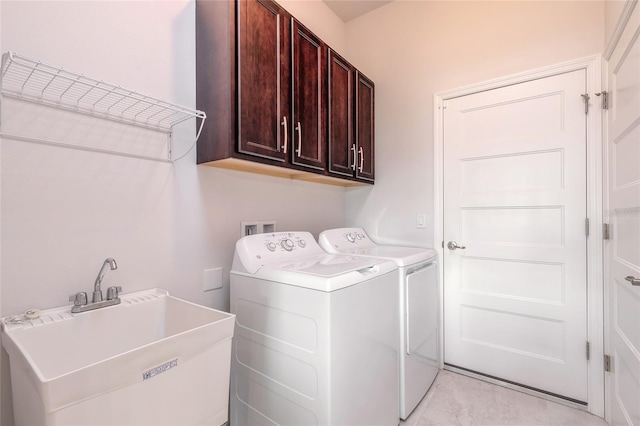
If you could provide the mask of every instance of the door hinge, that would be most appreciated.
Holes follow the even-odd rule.
[[[586,94],[581,94],[581,96],[583,99],[585,106],[585,114],[588,114],[589,110],[589,103],[590,97],[587,92]]]
[[[609,240],[610,238],[610,228],[609,224],[605,223],[603,223],[603,240]]]
[[[590,342],[587,341],[586,344],[586,359],[589,360],[590,360]]]
[[[589,218],[586,218],[585,221],[585,234],[588,238],[590,231],[590,223]]]
[[[602,96],[602,109],[608,110],[609,108],[609,94],[607,91],[603,91],[599,93],[596,93],[596,96]]]
[[[441,246],[442,244],[442,248],[444,248],[444,242],[443,240]]]
[[[611,356],[607,355],[604,355],[604,370],[607,372],[611,372],[611,365],[612,361]]]

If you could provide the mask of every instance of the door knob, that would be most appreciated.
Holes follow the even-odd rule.
[[[634,286],[640,286],[640,278],[636,278],[633,276],[628,276],[624,278],[628,281]]]
[[[447,245],[448,249],[452,250],[461,249],[466,249],[466,247],[464,246],[458,246],[456,242],[454,241],[449,241]]]

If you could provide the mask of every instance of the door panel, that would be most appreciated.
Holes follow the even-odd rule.
[[[347,62],[333,51],[329,49],[329,64],[328,77],[329,95],[328,110],[329,172],[342,176],[353,176],[355,168],[355,150],[353,121],[354,101],[354,77],[355,69]]]
[[[461,169],[463,186],[462,191],[469,196],[484,192],[507,191],[546,190],[560,189],[562,185],[562,150],[551,150],[542,152],[532,152],[475,159],[462,162]],[[485,173],[487,169],[492,170],[490,174]],[[509,179],[504,179],[504,176],[509,176]]]
[[[290,128],[289,99],[290,78],[288,61],[290,57],[289,16],[284,10],[271,0],[238,1],[239,49],[238,71],[239,85],[239,124],[239,144],[238,148],[240,152],[281,161],[285,161],[288,148],[285,143],[290,141],[288,132]],[[285,120],[289,120],[285,126]]]
[[[607,245],[609,300],[609,346],[608,353],[612,358],[611,373],[607,375],[607,399],[613,425],[640,425],[640,286],[634,286],[624,278],[630,276],[640,278],[640,39],[640,7],[636,8],[609,62],[608,71],[609,89],[611,102],[608,114],[608,162],[609,194],[608,207],[611,235]]]
[[[375,104],[374,87],[373,82],[358,71],[357,76],[356,113],[356,146],[357,150],[356,173],[356,177],[362,180],[373,181],[375,176],[374,168],[375,164],[374,139],[375,139],[374,118]]]
[[[444,251],[445,343],[445,363],[582,402],[587,401],[586,225],[586,119],[581,94],[585,93],[586,71],[580,70],[448,100],[444,106],[444,241],[456,241],[462,248]]]
[[[326,141],[325,110],[322,106],[326,97],[326,74],[327,48],[325,44],[296,20],[292,18],[292,34],[293,56],[292,66],[293,90],[293,106],[292,117],[293,135],[292,159],[293,163],[321,170],[325,169]]]
[[[506,259],[475,259],[466,257],[461,260],[462,292],[485,295],[511,300],[525,300],[559,305],[564,303],[564,269],[561,264],[528,260],[526,261]]]

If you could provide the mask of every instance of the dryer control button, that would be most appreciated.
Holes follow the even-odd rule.
[[[267,249],[272,252],[275,251],[277,246],[276,243],[272,242],[268,242],[267,245]]]
[[[348,233],[347,236],[346,235],[348,241],[352,243],[356,241],[356,234],[354,233]]]
[[[302,239],[301,239],[298,241],[298,245],[302,248],[306,247],[306,241]]]
[[[294,243],[289,239],[284,239],[283,241],[282,239],[281,245],[285,250],[290,251],[294,248]]]
[[[357,235],[357,239],[360,240],[365,238],[363,234],[358,233]]]

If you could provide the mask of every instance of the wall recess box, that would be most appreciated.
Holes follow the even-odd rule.
[[[222,266],[217,268],[209,269],[204,270],[204,291],[208,291],[222,288],[223,284],[222,275],[223,270]]]
[[[255,221],[248,221],[246,222],[241,222],[241,235],[242,237],[259,233],[259,222]]]
[[[252,235],[260,233],[271,233],[276,232],[276,223],[275,219],[270,221],[245,221],[241,222],[241,237]]]
[[[260,221],[259,225],[261,229],[260,233],[272,233],[276,232],[276,221]]]

